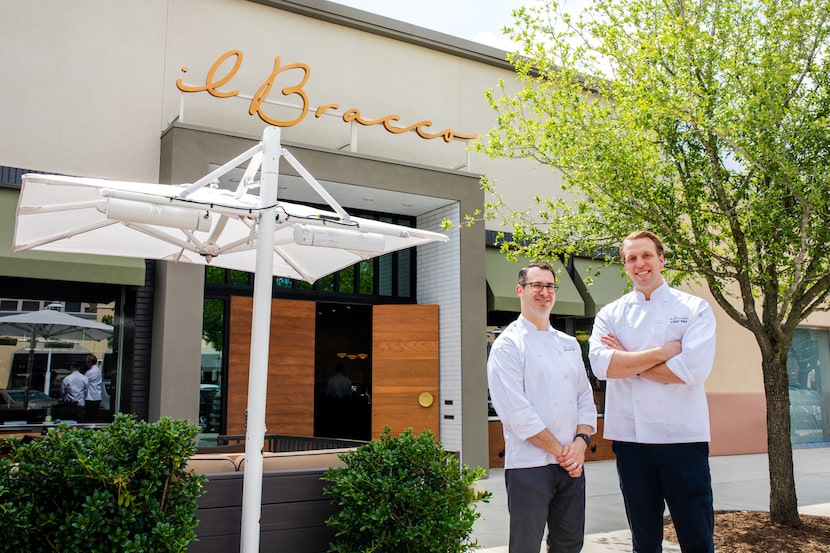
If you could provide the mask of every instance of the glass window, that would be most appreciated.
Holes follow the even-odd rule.
[[[321,278],[317,282],[317,289],[321,291],[330,292],[335,292],[335,281],[334,274],[330,274]]]
[[[293,288],[293,280],[289,278],[281,277],[275,277],[274,282],[275,287],[280,288],[284,288],[289,289]]]
[[[225,281],[226,270],[222,268],[213,266],[206,266],[206,281],[212,283],[218,283],[223,284]]]
[[[359,265],[360,271],[359,289],[361,294],[371,295],[374,291],[374,259],[361,261]]]
[[[225,327],[225,314],[227,301],[219,299],[205,299],[203,309],[203,324],[201,358],[199,424],[200,429],[199,440],[199,445],[215,445],[223,423],[222,394],[223,350]]]
[[[394,293],[393,287],[394,269],[394,254],[387,254],[382,256],[378,260],[378,294],[382,296],[392,296]]]
[[[405,250],[397,252],[398,270],[398,291],[397,295],[400,297],[412,297],[413,293],[411,287],[412,255],[410,250]]]
[[[22,391],[27,388],[38,396],[45,395],[27,410],[0,409],[0,421],[21,420],[31,423],[39,423],[48,420],[79,420],[89,422],[108,422],[117,411],[116,390],[121,377],[117,347],[120,328],[120,316],[114,303],[88,303],[51,297],[49,301],[30,299],[2,298],[3,306],[15,307],[15,311],[3,313],[8,316],[24,312],[23,308],[30,313],[42,305],[53,305],[60,310],[73,309],[67,315],[73,318],[72,323],[61,336],[49,336],[32,329],[7,334],[0,344],[0,387],[12,393],[16,389]],[[87,360],[92,355],[101,372],[100,385],[101,402],[96,407],[87,409],[79,408],[76,399],[61,389],[64,379],[75,371],[87,373]],[[100,327],[101,323],[112,326],[112,330],[99,335],[89,329],[90,325]]]
[[[339,292],[344,293],[354,293],[355,288],[354,283],[355,268],[353,266],[342,270],[339,273]]]
[[[788,353],[787,367],[788,373],[791,422],[791,440],[793,444],[802,444],[830,440],[830,333],[826,330],[798,328],[795,332],[793,342]]]
[[[230,280],[232,284],[243,285],[250,285],[250,278],[252,274],[247,272],[235,270],[230,270]]]

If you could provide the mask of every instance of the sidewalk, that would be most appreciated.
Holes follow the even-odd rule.
[[[628,529],[614,461],[594,461],[586,464],[586,535],[583,553],[631,553],[630,535]],[[720,456],[710,458],[715,510],[742,510],[769,511],[769,483],[767,454]],[[830,447],[793,450],[798,510],[803,513],[830,516]],[[481,516],[476,522],[472,535],[484,549],[477,550],[483,553],[507,553],[509,528],[503,474],[503,469],[490,469],[488,478],[477,482],[475,487],[493,492],[493,497],[488,504],[481,503],[475,504]],[[680,553],[680,548],[675,544],[665,542],[663,552],[668,553]]]

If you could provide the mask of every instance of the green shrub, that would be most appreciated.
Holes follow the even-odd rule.
[[[0,551],[82,553],[143,552],[183,552],[196,536],[196,499],[201,496],[204,477],[187,471],[186,463],[195,450],[196,427],[187,422],[165,418],[153,424],[135,420],[131,415],[117,415],[113,423],[101,430],[63,428],[50,430],[47,436],[26,443],[11,438],[8,442],[12,458],[0,461],[0,526],[3,530],[0,540]]]
[[[469,538],[474,522],[480,516],[473,506],[475,502],[489,500],[492,493],[471,488],[474,481],[484,476],[484,469],[462,466],[453,455],[445,451],[429,430],[417,436],[409,429],[396,437],[392,437],[388,426],[378,439],[340,456],[348,466],[328,469],[324,478],[333,483],[324,490],[341,510],[327,520],[327,524],[335,529],[335,538],[328,551],[339,553],[460,553],[479,547]]]

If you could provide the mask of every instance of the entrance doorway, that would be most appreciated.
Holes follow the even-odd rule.
[[[364,440],[373,439],[388,425],[394,434],[411,427],[418,433],[427,427],[439,435],[439,325],[437,304],[369,305],[275,299],[272,302],[266,413],[267,433],[297,436],[335,437]],[[252,297],[231,296],[228,338],[226,434],[245,434],[244,419],[246,409],[250,358],[250,332],[253,306]],[[343,374],[349,378],[351,395],[346,395],[345,401],[333,402],[326,394],[327,379],[333,375],[338,364],[343,364]]]
[[[316,302],[314,420],[314,435],[320,437],[344,438],[363,440],[371,440],[372,341],[372,307],[367,305]]]

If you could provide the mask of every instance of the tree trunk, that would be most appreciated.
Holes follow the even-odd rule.
[[[792,448],[790,434],[790,405],[785,351],[784,355],[774,355],[772,359],[764,358],[762,362],[766,396],[768,434],[767,435],[769,466],[770,495],[770,517],[772,523],[799,526],[801,521],[798,513],[794,474]]]

